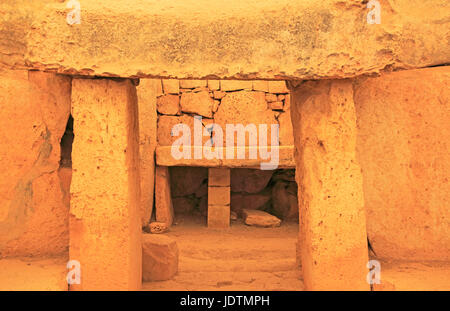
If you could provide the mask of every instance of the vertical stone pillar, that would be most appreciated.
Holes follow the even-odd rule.
[[[230,225],[230,168],[209,168],[208,187],[208,228],[228,228]]]
[[[357,134],[355,109],[353,99],[353,90],[351,80],[342,81],[316,81],[306,82],[296,87],[291,87],[291,111],[294,133],[297,183],[299,187],[300,230],[299,243],[305,288],[309,290],[369,290],[370,286],[366,282],[368,255],[366,224],[364,208],[362,177],[361,169],[356,160],[356,140]]]
[[[174,214],[173,205],[171,195],[170,180],[170,176],[168,167],[162,166],[156,166],[155,189],[155,199],[156,221],[159,222],[166,223],[169,228],[173,224]]]
[[[151,219],[154,199],[155,161],[155,151],[157,143],[157,112],[156,108],[157,88],[157,83],[161,84],[161,80],[153,79],[141,79],[137,88],[139,116],[140,163],[141,195],[140,207],[142,222],[142,226],[147,225]]]
[[[71,289],[94,290],[136,290],[140,288],[142,279],[142,270],[141,221],[139,209],[140,189],[139,170],[138,111],[136,89],[131,80],[91,79],[74,79],[72,85],[72,113],[74,120],[74,140],[72,153],[73,173],[71,188],[70,217],[70,259],[79,261],[81,265],[81,286],[71,286]]]

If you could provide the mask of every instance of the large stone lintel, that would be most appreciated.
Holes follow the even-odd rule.
[[[177,159],[172,154],[172,146],[158,146],[156,149],[156,159],[157,165],[164,166],[189,166],[212,167],[217,167],[240,168],[244,167],[249,168],[261,168],[261,163],[266,163],[270,162],[270,159],[262,159],[260,155],[260,147],[219,147],[213,150],[221,149],[220,154],[223,154],[223,158],[217,159],[218,158],[206,159],[202,154],[202,158],[198,159],[194,159],[195,148],[201,149],[201,146],[190,146],[190,157]],[[276,168],[295,168],[294,153],[294,146],[280,146],[278,147],[268,147],[267,152],[271,153],[272,148],[278,149],[278,164]],[[245,155],[245,159],[237,159],[237,152],[241,151],[243,151]],[[233,151],[234,158],[228,158],[226,157],[228,149]],[[255,159],[251,159],[250,154],[255,151],[258,157]]]
[[[240,1],[232,0],[226,2],[202,0],[166,1],[123,0],[108,1],[81,0],[81,24],[67,25],[66,16],[72,9],[66,8],[66,2],[50,0],[33,1],[25,0],[2,0],[0,6],[0,65],[55,71],[61,73],[118,77],[169,77],[173,78],[300,79],[342,78],[394,69],[416,68],[450,63],[448,40],[450,19],[450,3],[445,0],[417,1],[405,0],[389,1],[381,0],[381,24],[367,24],[367,16],[370,10],[363,1],[319,0]]]

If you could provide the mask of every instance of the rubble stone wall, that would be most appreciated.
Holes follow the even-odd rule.
[[[271,137],[270,124],[278,124],[280,133],[280,146],[293,146],[293,140],[292,127],[290,117],[290,101],[289,92],[284,81],[244,81],[222,80],[170,80],[163,79],[161,83],[157,97],[158,125],[158,133],[157,138],[159,146],[170,146],[179,137],[171,135],[173,126],[179,123],[187,124],[191,130],[191,141],[194,146],[194,116],[202,116],[203,127],[213,123],[219,125],[223,131],[223,146],[226,147],[226,124],[242,124],[246,126],[253,123],[258,128],[260,124],[268,124],[267,136],[267,145],[271,146]],[[203,135],[201,144],[205,144],[209,137]],[[246,146],[252,145],[246,135]],[[237,138],[234,145],[237,146]]]

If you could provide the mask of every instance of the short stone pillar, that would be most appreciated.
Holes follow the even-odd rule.
[[[174,217],[174,213],[172,200],[171,196],[170,179],[169,168],[164,166],[157,166],[155,176],[155,201],[156,221],[158,222],[165,223],[169,228],[173,223]]]
[[[208,228],[228,228],[230,225],[230,168],[209,168],[208,185]]]
[[[70,289],[95,290],[138,290],[142,285],[142,269],[141,220],[139,208],[140,196],[138,122],[137,96],[135,86],[129,79],[73,79],[72,88],[72,113],[74,120],[74,140],[72,154],[73,174],[71,186],[70,219],[70,259],[79,261],[81,270],[81,285],[71,285]]]
[[[366,281],[368,257],[368,249],[364,205],[362,173],[356,158],[356,140],[357,134],[355,109],[353,99],[352,80],[336,81],[324,81],[306,82],[296,87],[291,85],[291,116],[293,124],[295,147],[296,169],[300,214],[300,230],[299,243],[304,281],[306,290],[369,290],[370,286]]]

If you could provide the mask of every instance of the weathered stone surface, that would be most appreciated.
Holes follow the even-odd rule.
[[[269,81],[269,93],[285,94],[289,93],[289,91],[286,85],[285,81]]]
[[[386,74],[379,77],[362,80],[357,85],[355,95],[356,110],[358,118],[358,158],[363,169],[365,204],[367,215],[367,231],[372,245],[378,256],[385,258],[417,260],[450,260],[450,211],[448,207],[450,194],[450,67],[447,66]]]
[[[167,115],[179,115],[181,111],[180,110],[180,99],[178,95],[173,95],[169,94],[171,95],[165,95],[157,98],[157,111],[162,114]]]
[[[274,101],[276,102],[271,102],[270,105],[270,109],[279,111],[283,111],[283,104],[284,106],[283,102],[279,101]]]
[[[243,218],[246,225],[254,226],[259,227],[276,227],[280,226],[281,222],[281,220],[274,216],[266,212],[258,210],[243,209],[242,212]]]
[[[219,90],[220,88],[220,80],[208,80],[208,82],[207,82],[209,90],[215,91],[213,90]]]
[[[164,94],[178,94],[180,90],[180,82],[176,79],[162,79],[162,86]]]
[[[170,167],[171,183],[171,190],[174,197],[184,196],[188,195],[193,194],[200,188],[202,184],[208,177],[208,168],[192,167]]]
[[[291,114],[290,110],[283,109],[287,111],[280,114],[278,118],[279,125],[279,142],[280,146],[293,146],[294,144],[294,138],[292,125]]]
[[[303,83],[297,88],[291,91],[292,97],[291,111],[294,130],[294,138],[297,152],[295,156],[297,165],[296,175],[298,187],[300,212],[300,231],[299,244],[301,249],[303,277],[306,289],[313,290],[370,290],[366,281],[368,256],[366,221],[364,210],[363,183],[361,170],[356,158],[356,140],[357,136],[356,115],[354,106],[352,82],[347,80],[340,81],[312,81]]]
[[[272,197],[273,213],[278,217],[284,220],[298,220],[298,213],[297,186],[295,182],[289,182],[279,181],[274,184],[272,191]]]
[[[196,93],[182,93],[180,103],[182,112],[189,113],[200,115],[208,118],[212,118],[213,114],[212,113],[214,102],[207,91],[203,91]]]
[[[78,260],[82,268],[82,284],[74,286],[78,289],[89,290],[137,290],[141,287],[142,251],[141,242],[142,230],[139,206],[140,202],[139,154],[138,107],[136,89],[131,80],[89,79],[72,79],[72,113],[74,120],[74,130],[75,138],[72,151],[73,174],[71,187],[70,216],[70,258]]]
[[[0,63],[10,66],[30,66],[68,72],[101,75],[149,77],[153,76],[179,78],[218,78],[279,79],[287,78],[295,79],[340,78],[382,71],[386,68],[413,68],[450,63],[447,38],[449,34],[449,2],[444,0],[382,2],[382,21],[380,25],[368,25],[366,17],[370,10],[363,1],[319,0],[277,1],[275,10],[272,2],[262,1],[249,3],[234,0],[224,3],[204,0],[187,0],[179,2],[137,1],[117,1],[113,4],[96,0],[83,0],[82,5],[82,20],[80,25],[68,26],[65,17],[69,11],[64,2],[45,0],[39,2],[20,0],[1,2],[0,37],[5,39],[0,42]]]
[[[161,222],[153,222],[148,225],[150,233],[155,234],[160,234],[169,231],[169,227],[167,223]]]
[[[273,172],[268,170],[246,169],[232,169],[231,172],[231,187],[233,192],[257,193],[261,191],[266,187],[272,176]]]
[[[0,70],[0,163],[1,167],[0,174],[0,257],[19,256],[50,256],[66,252],[69,240],[68,227],[68,203],[65,198],[70,189],[58,173],[60,157],[60,140],[64,133],[70,111],[70,100],[71,78],[48,73]]]
[[[209,206],[214,205],[229,205],[230,203],[230,187],[208,187],[208,204]]]
[[[207,80],[180,80],[179,83],[180,83],[180,87],[184,89],[193,89],[201,87],[207,87]]]
[[[252,81],[229,80],[221,80],[221,91],[233,91],[248,90],[252,90],[253,85]]]
[[[228,205],[208,205],[208,228],[228,228],[230,224],[230,206]]]
[[[277,101],[277,95],[275,94],[270,93],[266,93],[265,96],[266,101],[270,103],[270,102],[274,102]]]
[[[211,186],[230,186],[230,169],[226,168],[210,168],[208,171],[208,185]]]
[[[244,159],[232,158],[216,159],[217,158],[209,159],[204,158],[198,159],[194,159],[194,151],[197,147],[190,148],[191,155],[190,159],[182,157],[178,160],[172,156],[172,146],[158,146],[156,150],[156,160],[159,166],[183,166],[206,167],[249,168],[261,170],[261,164],[268,162],[267,158],[262,158],[259,153],[256,159],[252,159],[250,155],[260,152],[258,147],[242,147],[222,148],[218,151],[226,155],[231,148],[230,154],[236,154],[241,152],[245,155]],[[294,153],[294,146],[281,146],[279,147],[270,147],[273,148],[277,148],[278,156],[279,154],[278,168],[295,168]]]
[[[171,193],[171,187],[169,171],[168,167],[157,166],[155,174],[155,201],[156,221],[166,223],[169,227],[173,224],[174,213],[172,200]]]
[[[174,126],[181,123],[187,125],[190,129],[190,133],[192,145],[196,144],[195,143],[194,138],[194,117],[189,115],[175,116],[171,116],[161,115],[158,117],[157,132],[157,137],[158,145],[163,146],[170,146],[181,137],[181,132],[176,136],[172,136]],[[202,121],[202,128],[208,124],[212,123],[212,120],[203,118]],[[202,139],[202,145],[204,145],[211,137],[203,136]]]
[[[233,125],[237,124],[241,124],[245,127],[248,125],[252,124],[256,127],[258,136],[255,142],[249,141],[249,135],[246,131],[245,146],[254,146],[259,144],[259,125],[263,124],[267,125],[267,145],[271,145],[271,124],[277,124],[274,114],[270,109],[267,109],[267,104],[265,98],[265,93],[261,92],[253,92],[241,91],[236,92],[228,93],[222,100],[218,110],[214,116],[215,123],[221,126],[225,134],[226,132],[226,125],[229,124]],[[237,143],[237,138],[235,137],[234,141],[236,146],[244,146]],[[224,146],[227,146],[226,141],[227,135],[224,134]]]
[[[59,257],[45,258],[38,258],[34,257],[30,258],[2,258],[0,261],[0,292],[10,291],[68,291],[67,274],[68,271],[66,267],[67,263],[67,256],[57,256]]]
[[[268,82],[269,81],[260,80],[256,80],[254,81],[253,82],[253,88],[251,88],[255,91],[260,91],[267,92],[269,91]]]
[[[239,213],[243,209],[259,209],[265,207],[267,203],[271,200],[271,194],[268,190],[264,192],[255,194],[253,194],[231,193],[231,209]]]
[[[217,112],[217,109],[218,111],[220,105],[220,101],[218,100],[214,100],[213,109],[212,108],[213,113]]]
[[[171,279],[178,271],[178,262],[179,254],[178,247],[175,240],[164,235],[147,234],[143,234],[142,239],[142,281],[162,281]]]
[[[222,91],[214,91],[213,94],[214,99],[220,100],[221,99],[226,96],[227,93]]]
[[[162,83],[160,80],[150,79],[143,79],[137,88],[139,119],[139,130],[140,168],[141,190],[141,203],[140,207],[142,222],[142,226],[147,225],[151,218],[152,214],[154,197],[155,163],[155,150],[157,143],[157,123],[156,100],[157,85]]]

